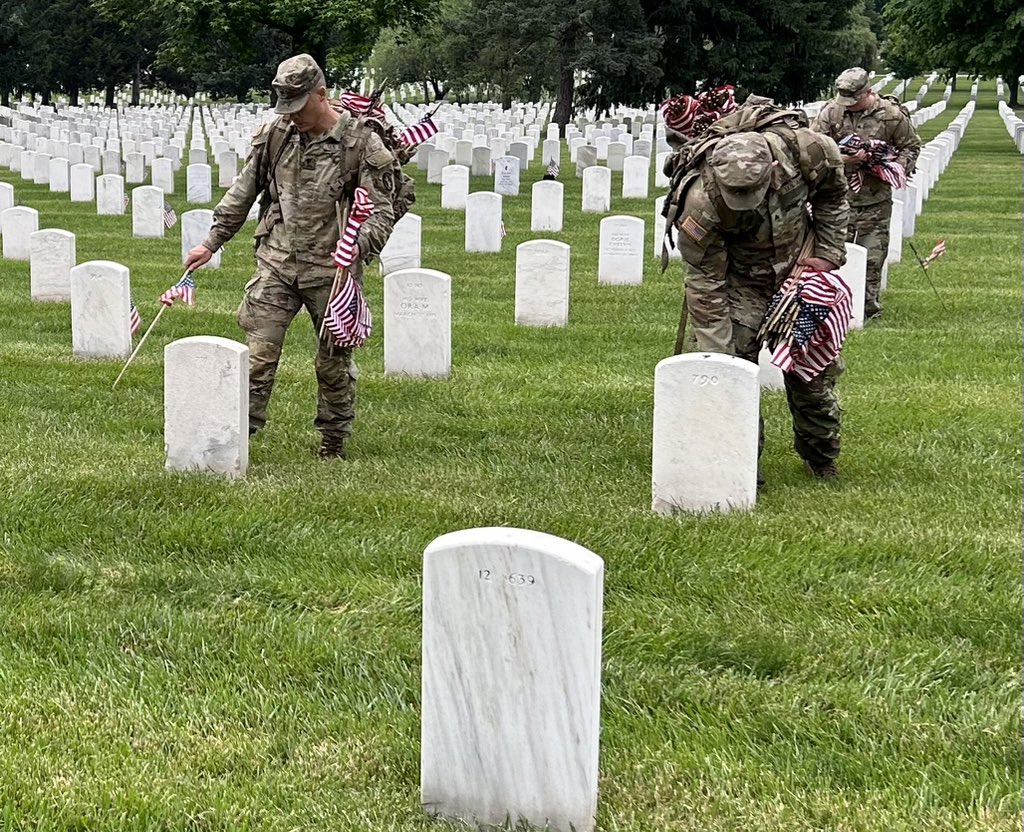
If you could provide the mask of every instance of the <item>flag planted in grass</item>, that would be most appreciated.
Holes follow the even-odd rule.
[[[137,307],[133,300],[130,299],[130,314],[129,319],[130,329],[130,333],[133,337],[137,333],[141,325],[141,318]]]
[[[195,293],[196,285],[191,275],[191,272],[187,272],[177,283],[162,294],[159,299],[160,303],[170,307],[176,300],[180,300],[189,306],[195,305]]]
[[[946,252],[946,245],[944,240],[939,240],[929,255],[921,261],[923,268],[927,269],[930,264],[932,263]]]
[[[163,211],[163,221],[167,229],[172,228],[177,222],[177,217],[173,207],[165,203]]]

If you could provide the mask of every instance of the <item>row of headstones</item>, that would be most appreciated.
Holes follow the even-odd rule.
[[[1000,101],[998,107],[998,111],[1001,118],[1008,133],[1013,140],[1016,147],[1020,153],[1024,154],[1024,121],[1017,116],[1014,110],[1007,105],[1004,101]]]
[[[925,123],[941,114],[946,110],[947,104],[947,100],[942,100],[925,108],[913,112],[910,117],[911,123],[915,128],[919,127]]]
[[[119,173],[104,173],[97,176],[98,170],[88,163],[71,164],[67,158],[51,158],[47,155],[25,150],[9,145],[0,144],[0,165],[20,174],[22,180],[47,185],[52,193],[68,193],[72,202],[97,202],[97,214],[123,214],[126,206],[124,202],[125,185],[143,181],[144,177],[138,174],[123,176]],[[212,200],[212,168],[205,164],[190,164],[186,170],[186,201],[190,204],[209,204]],[[175,178],[171,159],[155,159],[152,169],[153,186],[165,194],[173,194]],[[223,187],[229,186],[236,175],[234,169],[226,166],[221,168],[222,175],[230,175],[231,179]]]
[[[30,267],[30,293],[34,301],[71,301],[72,272],[77,263],[75,233],[60,229],[38,229],[38,212],[31,208],[20,206],[4,209],[5,196],[3,186],[0,182],[0,233],[3,237],[0,252],[5,260],[29,261]],[[182,220],[182,258],[191,247],[200,244],[209,232],[213,220],[212,211],[200,209],[184,213]],[[216,268],[220,267],[221,252],[217,251],[206,267]]]

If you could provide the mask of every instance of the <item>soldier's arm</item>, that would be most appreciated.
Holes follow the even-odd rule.
[[[905,170],[908,177],[915,172],[917,158],[921,149],[921,141],[909,118],[901,110],[900,117],[888,141],[897,151],[897,160]]]
[[[367,139],[360,164],[359,186],[365,189],[374,207],[372,213],[359,229],[359,258],[366,260],[380,253],[392,231],[395,221],[392,201],[397,183],[397,177],[401,176],[400,167],[395,157],[376,133],[371,133]]]
[[[733,350],[733,327],[726,280],[728,257],[723,241],[713,217],[697,208],[697,200],[688,198],[678,229],[678,246],[684,262],[686,304],[699,351],[731,354]]]
[[[261,180],[263,171],[267,167],[264,157],[267,151],[267,138],[271,130],[265,125],[253,136],[250,153],[242,172],[230,187],[215,208],[213,214],[213,223],[209,234],[202,244],[207,248],[215,252],[234,236],[244,223],[253,204],[265,185]]]
[[[811,190],[810,200],[813,216],[813,227],[815,234],[815,245],[813,256],[841,266],[846,260],[846,243],[849,208],[847,197],[847,182],[844,170],[844,164],[837,147],[831,139],[819,135],[816,141],[807,148],[814,169],[820,171],[820,175]]]
[[[834,123],[831,117],[833,103],[828,103],[820,110],[818,114],[810,123],[811,130],[827,135],[836,140],[842,137],[835,135]]]

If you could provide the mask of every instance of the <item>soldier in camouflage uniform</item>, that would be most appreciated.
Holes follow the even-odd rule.
[[[838,141],[852,133],[863,139],[877,139],[885,141],[897,151],[897,160],[909,177],[914,171],[921,143],[908,114],[895,97],[881,97],[871,89],[868,71],[858,67],[844,71],[836,80],[837,97],[824,106],[812,124],[812,128]],[[892,195],[890,185],[868,173],[859,192],[849,191],[848,196],[851,209],[847,240],[866,247],[867,252],[865,319],[881,317],[882,311],[880,300],[881,274],[888,250]],[[843,157],[849,173],[865,161],[866,153],[861,150]]]
[[[691,330],[687,350],[735,355],[756,363],[761,346],[756,336],[771,298],[795,266],[808,233],[814,232],[814,249],[802,262],[809,268],[832,270],[845,262],[845,238],[848,210],[842,160],[834,142],[804,127],[791,128],[790,141],[773,132],[740,132],[723,136],[691,175],[677,223],[679,245],[686,273],[685,296]],[[793,420],[794,447],[815,477],[837,477],[836,461],[840,450],[840,411],[833,384],[843,369],[839,358],[808,383],[791,373],[784,374],[787,397]],[[813,208],[813,220],[808,216],[807,205]],[[759,449],[764,445],[762,424]]]
[[[207,239],[189,252],[184,263],[189,269],[201,266],[241,228],[253,203],[263,194],[261,217],[255,233],[256,273],[246,286],[237,319],[246,334],[250,355],[249,434],[263,427],[287,328],[303,306],[310,315],[315,330],[319,332],[337,268],[331,257],[340,235],[337,206],[351,197],[356,185],[367,189],[374,211],[360,228],[354,274],[361,277],[361,261],[380,253],[395,223],[392,201],[400,171],[399,163],[377,134],[348,113],[335,111],[328,102],[323,73],[310,55],[301,54],[281,62],[272,84],[278,96],[275,112],[280,116],[253,133],[251,153],[241,174],[215,208],[213,226]],[[318,408],[314,425],[321,433],[320,457],[343,457],[355,414],[356,369],[351,350],[319,342],[315,363],[318,386]]]

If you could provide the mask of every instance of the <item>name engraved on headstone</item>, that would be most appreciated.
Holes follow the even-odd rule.
[[[621,232],[616,232],[609,235],[608,242],[608,249],[610,253],[634,256],[639,253],[634,245],[630,234]]]

